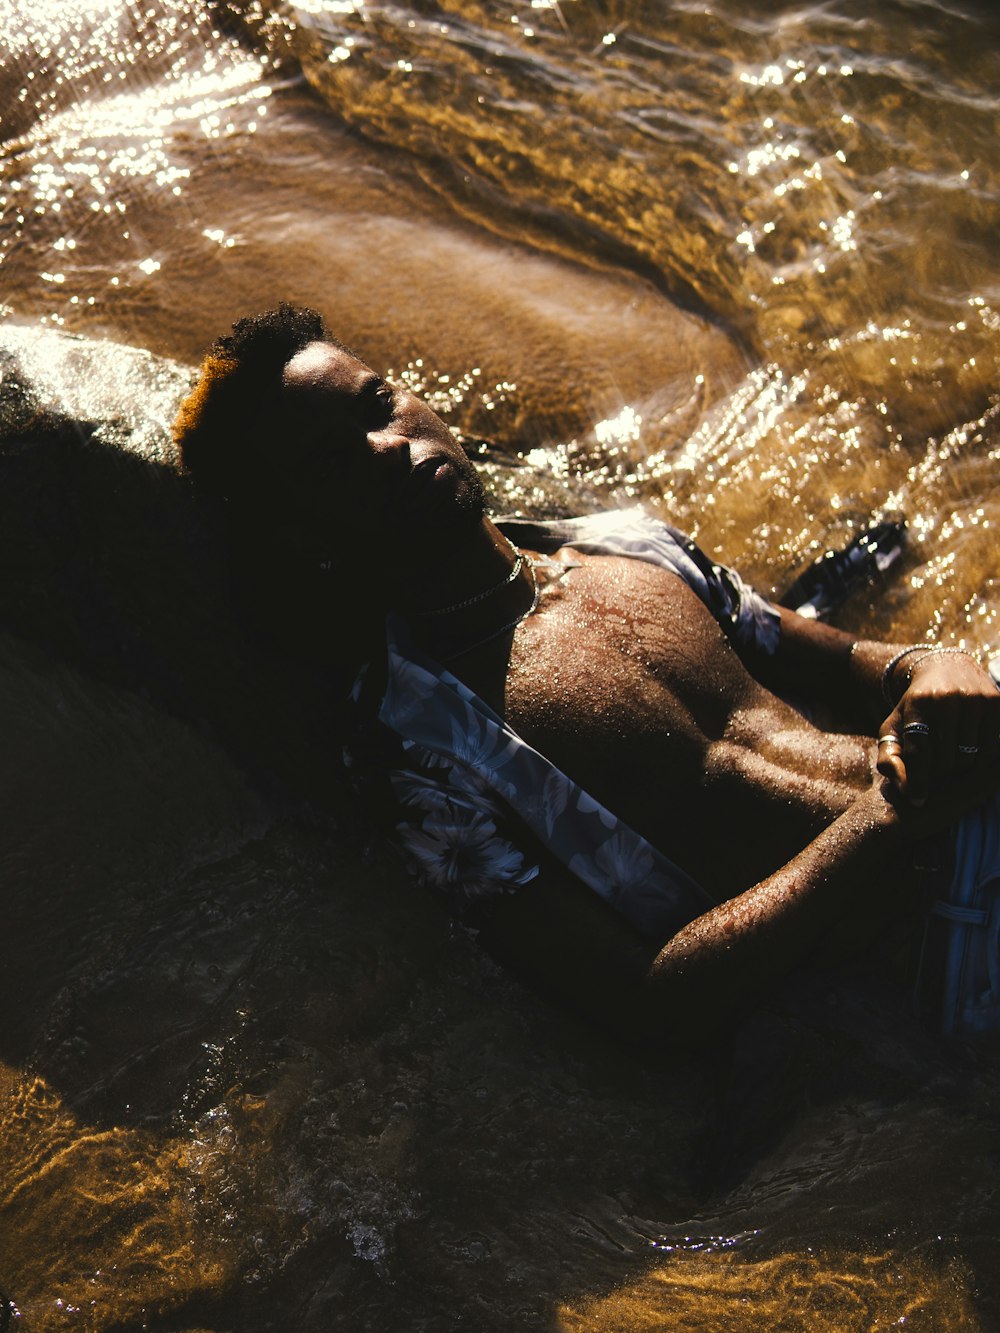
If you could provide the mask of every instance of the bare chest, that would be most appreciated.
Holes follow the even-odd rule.
[[[709,888],[756,879],[791,856],[847,805],[867,777],[866,752],[858,738],[833,736],[818,731],[751,676],[700,599],[676,575],[636,561],[603,557],[575,569],[558,591],[516,634],[506,673],[503,708],[513,728],[591,794],[687,868]],[[720,814],[724,815],[725,837],[718,836]]]
[[[507,673],[504,706],[511,725],[552,757],[561,756],[579,778],[602,786],[623,761],[630,767],[656,757],[670,760],[669,786],[685,786],[705,770],[707,750],[729,732],[735,712],[748,704],[753,684],[703,603],[676,576],[637,561],[604,557],[577,568],[516,636]]]

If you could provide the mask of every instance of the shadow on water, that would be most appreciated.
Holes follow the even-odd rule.
[[[276,620],[271,642],[248,631],[238,613],[238,594],[221,525],[196,499],[170,460],[169,440],[159,440],[161,457],[129,451],[130,429],[120,421],[81,421],[65,415],[21,372],[16,355],[6,351],[0,391],[0,543],[5,576],[0,599],[3,662],[14,731],[29,742],[21,752],[8,745],[6,781],[23,830],[60,813],[51,806],[32,811],[22,801],[44,786],[37,769],[59,754],[62,768],[76,762],[74,799],[81,806],[76,831],[86,837],[88,819],[96,822],[92,789],[122,773],[141,780],[147,790],[135,813],[152,820],[160,814],[166,780],[155,771],[173,746],[190,765],[217,753],[248,781],[246,802],[314,801],[330,807],[342,794],[336,765],[329,762],[342,672],[277,650],[282,622]],[[292,623],[316,594],[301,578],[274,609]],[[164,805],[167,819],[182,812]]]
[[[170,465],[167,445],[130,453],[126,429],[109,417],[84,423],[39,397],[8,351],[0,400],[0,549],[6,574],[0,604],[3,691],[6,920],[0,1074],[3,1277],[25,1329],[59,1328],[88,1303],[104,1333],[117,1329],[363,1329],[635,1328],[658,1311],[690,1312],[689,1327],[762,1327],[732,1314],[740,1286],[763,1303],[773,1263],[829,1263],[813,1285],[847,1283],[854,1309],[897,1313],[926,1289],[930,1309],[968,1311],[962,1257],[988,1285],[986,1256],[941,1234],[939,1216],[961,1216],[965,1233],[996,1234],[992,1194],[954,1171],[956,1151],[997,1155],[984,1112],[996,1083],[991,1067],[954,1059],[900,1016],[899,998],[835,975],[799,982],[703,1059],[648,1059],[610,1043],[523,991],[409,887],[368,836],[335,776],[335,695],[329,671],[295,661],[240,628],[222,536]],[[906,1300],[859,1289],[867,1264],[909,1273]],[[935,1195],[899,1179],[914,1152]],[[294,624],[313,590],[273,599]],[[615,1289],[624,1305],[587,1313]]]

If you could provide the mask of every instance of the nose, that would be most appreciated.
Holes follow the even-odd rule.
[[[368,447],[378,456],[384,457],[388,462],[391,457],[394,461],[403,461],[409,459],[410,442],[407,436],[396,429],[389,427],[376,430],[370,430],[367,435]]]

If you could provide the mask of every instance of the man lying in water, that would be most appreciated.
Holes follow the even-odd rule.
[[[206,358],[199,384],[182,406],[175,432],[184,465],[199,486],[260,532],[279,529],[332,572],[334,589],[363,583],[388,639],[355,692],[357,712],[379,723],[357,731],[350,750],[362,780],[381,773],[404,851],[419,877],[444,893],[497,956],[580,1009],[627,1032],[691,1041],[720,1026],[769,983],[839,943],[860,945],[898,918],[922,914],[912,870],[915,846],[963,820],[957,856],[972,866],[944,915],[985,914],[970,898],[1000,872],[996,819],[977,812],[998,787],[1000,693],[975,658],[960,650],[865,641],[771,606],[669,528],[633,511],[548,529],[528,524],[516,542],[488,516],[477,472],[444,423],[419,399],[387,382],[328,335],[316,313],[285,306],[236,325]],[[782,698],[786,691],[825,710],[868,718],[856,733],[820,728]],[[996,998],[980,976],[953,1007],[981,1006],[958,1020],[980,1027]]]

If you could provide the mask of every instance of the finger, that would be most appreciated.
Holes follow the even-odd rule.
[[[984,705],[981,711],[979,735],[976,742],[980,748],[980,761],[995,764],[1000,755],[1000,691],[996,696],[984,701]]]
[[[914,718],[902,727],[902,756],[906,774],[904,788],[905,794],[912,805],[921,806],[926,802],[929,787],[930,769],[932,754],[932,733],[929,725]]]
[[[879,737],[876,762],[877,771],[901,789],[905,786],[906,774],[902,756],[902,743],[898,734],[888,724],[884,724],[882,731]]]
[[[984,745],[980,738],[983,734],[983,728],[980,720],[979,711],[966,707],[956,730],[955,755],[955,771],[963,772],[979,763],[983,755]]]
[[[936,782],[948,777],[956,771],[958,756],[959,700],[940,701],[933,714],[930,751],[931,755],[930,774]]]

